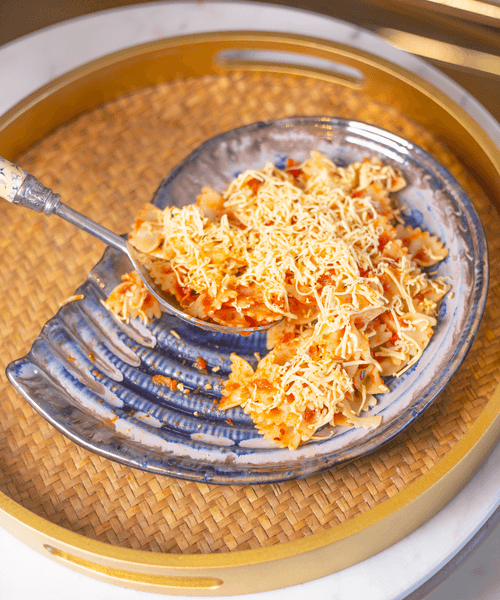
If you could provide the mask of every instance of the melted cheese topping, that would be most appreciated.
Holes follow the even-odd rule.
[[[269,334],[270,353],[260,361],[255,371],[239,357],[233,356],[233,367],[220,407],[224,409],[240,405],[253,419],[260,432],[280,445],[292,449],[311,438],[320,427],[337,424],[370,427],[379,425],[380,418],[360,415],[376,402],[374,395],[388,391],[380,376],[402,373],[419,359],[431,337],[439,302],[449,288],[441,278],[432,279],[421,269],[441,261],[448,253],[440,242],[425,232],[404,226],[399,211],[392,206],[390,194],[406,185],[401,173],[373,158],[341,169],[319,152],[312,152],[310,159],[299,165],[290,160],[284,171],[268,163],[263,169],[246,171],[237,177],[221,195],[205,187],[194,206],[161,210],[147,204],[137,219],[129,240],[142,252],[153,279],[177,298],[187,313],[228,325],[264,324],[285,317]],[[108,304],[115,312],[120,292],[116,290]],[[126,310],[130,312],[130,288]],[[132,307],[141,316],[140,307]]]

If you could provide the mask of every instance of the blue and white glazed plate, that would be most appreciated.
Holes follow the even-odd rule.
[[[186,479],[221,484],[264,483],[304,477],[375,451],[408,426],[431,404],[463,362],[477,332],[486,300],[488,277],[487,247],[481,223],[464,190],[445,168],[415,144],[373,126],[344,119],[324,117],[300,117],[277,121],[257,123],[222,134],[201,145],[162,182],[153,200],[161,209],[170,203],[180,206],[193,202],[204,184],[221,191],[238,172],[263,166],[269,160],[281,167],[289,156],[301,162],[316,148],[342,166],[371,155],[401,169],[409,185],[398,194],[408,224],[426,229],[445,243],[450,255],[433,270],[448,278],[453,291],[444,298],[433,338],[418,362],[401,377],[388,380],[390,389],[367,414],[382,415],[382,424],[376,430],[336,427],[331,438],[311,441],[294,451],[280,449],[263,440],[241,409],[217,410],[223,382],[230,370],[229,356],[233,351],[255,364],[254,353],[266,354],[265,332],[246,337],[206,332],[167,315],[145,327],[140,322],[120,323],[100,303],[130,268],[127,257],[109,248],[77,292],[84,297],[65,306],[47,323],[28,354],[7,367],[9,380],[40,414],[76,443],[111,460],[151,472]],[[184,389],[170,390],[167,377],[179,381]]]

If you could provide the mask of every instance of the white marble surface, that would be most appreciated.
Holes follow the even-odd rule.
[[[304,34],[342,42],[376,53],[430,79],[450,96],[463,105],[500,145],[500,127],[480,105],[457,85],[421,60],[397,51],[372,34],[331,18],[284,7],[240,2],[159,2],[98,13],[54,26],[8,44],[0,49],[0,114],[45,83],[80,64],[123,48],[165,37],[203,31],[245,29],[277,30]],[[422,598],[422,586],[457,555],[500,506],[500,448],[497,448],[484,466],[458,496],[430,521],[405,539],[366,561],[336,574],[289,589],[241,596],[241,598],[268,600],[301,600],[305,598],[356,600],[366,597],[372,600],[400,600],[411,594],[413,598]],[[158,598],[156,594],[138,592],[107,584],[79,574],[37,553],[18,541],[8,532],[0,528],[0,600],[55,600],[70,598],[74,600],[142,600]],[[452,572],[437,590],[430,593],[429,600],[488,600],[500,597],[500,576],[497,569],[500,558],[500,525],[460,567]]]

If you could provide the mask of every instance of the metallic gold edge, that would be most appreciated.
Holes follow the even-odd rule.
[[[434,468],[405,490],[365,514],[351,519],[329,531],[311,535],[306,539],[267,548],[216,555],[165,556],[147,552],[118,548],[102,542],[91,540],[60,527],[30,512],[0,492],[0,509],[5,515],[1,522],[16,535],[19,522],[25,526],[25,533],[39,533],[46,539],[58,542],[72,551],[76,550],[93,558],[97,557],[104,562],[124,562],[134,571],[145,566],[180,569],[218,569],[244,567],[293,558],[304,553],[316,553],[335,544],[351,540],[386,520],[407,513],[406,527],[397,529],[391,537],[385,529],[384,542],[372,544],[367,555],[357,558],[353,564],[391,545],[417,527],[448,502],[474,473],[472,468],[477,466],[497,441],[495,427],[500,407],[500,389],[497,390],[478,419],[461,441]],[[286,44],[295,43],[300,50],[305,46],[344,53],[369,62],[376,68],[386,68],[414,87],[418,87],[450,112],[450,103],[454,110],[453,116],[467,131],[471,127],[485,152],[499,173],[499,151],[486,134],[466,112],[426,81],[383,59],[340,45],[298,36],[286,36]],[[6,117],[12,118],[36,106],[37,98],[49,96],[65,85],[72,77],[78,79],[80,73],[89,74],[88,64],[46,86],[9,111],[0,121],[0,129]],[[189,36],[167,40],[172,45],[189,37],[200,41],[220,38],[258,42],[271,40],[276,42],[279,36],[239,32],[233,33]],[[91,71],[121,60],[138,57],[137,47],[91,62]],[[331,564],[324,572],[318,574],[318,569],[310,570],[304,580],[302,572],[298,581],[292,576],[287,585],[314,578],[349,566],[345,564],[333,569]],[[428,497],[423,504],[427,509],[421,513],[416,509],[416,504],[422,504],[423,494],[427,496],[431,489],[439,491],[438,500],[430,503]],[[469,466],[468,476],[457,470],[462,463]],[[146,46],[164,47],[165,42],[155,42]],[[443,486],[444,477],[449,484]],[[411,504],[411,511],[406,510]]]
[[[390,28],[382,27],[377,30],[377,34],[394,46],[410,53],[466,70],[470,70],[497,76],[500,75],[499,57],[493,54],[442,41],[434,38],[406,32]]]
[[[490,3],[479,0],[399,0],[399,4],[405,5],[417,11],[430,13],[434,12],[443,14],[449,17],[454,17],[480,24],[486,24],[495,27],[500,26],[500,7]]]
[[[175,76],[180,77],[219,73],[226,71],[212,59],[218,52],[239,45],[243,49],[263,48],[269,50],[287,50],[311,54],[337,62],[342,61],[363,71],[365,78],[363,89],[375,99],[393,104],[404,111],[410,111],[410,116],[425,126],[430,124],[438,136],[444,136],[444,142],[451,146],[453,140],[446,137],[447,128],[455,119],[461,126],[462,142],[451,149],[458,155],[467,158],[473,156],[476,147],[487,155],[487,164],[476,162],[478,173],[483,182],[495,179],[495,185],[489,184],[489,191],[500,189],[500,150],[486,133],[463,108],[426,80],[384,59],[345,45],[304,36],[253,32],[220,32],[207,34],[196,34],[157,41],[126,49],[88,63],[60,77],[29,96],[7,112],[0,120],[0,154],[11,159],[61,124],[96,106],[139,87],[173,79],[173,66],[169,77],[152,69],[151,80],[137,70],[133,78],[124,66],[142,59],[149,67],[161,58],[175,59],[175,47],[181,44],[183,53],[202,43],[209,43],[209,52],[198,52],[195,56],[198,62],[194,64],[192,51],[189,64],[180,64]],[[93,81],[101,84],[97,91],[87,87],[77,100],[82,106],[78,112],[68,101],[59,103],[57,113],[50,111],[48,120],[37,120],[34,134],[29,119],[30,109],[48,102],[53,95],[75,92],[76,82],[83,81],[89,83]],[[326,79],[324,73],[311,67],[292,67],[290,73]],[[393,94],[390,86],[395,83],[406,85],[409,96]],[[17,137],[12,135],[9,144],[1,134],[13,134],[15,121]],[[500,206],[496,192],[492,194],[492,200]],[[431,108],[439,108],[440,114],[434,115]],[[284,64],[276,71],[287,72]],[[110,73],[115,76],[115,80],[107,81]],[[109,91],[113,83],[120,88]],[[127,76],[118,80],[117,73]],[[23,140],[16,145],[11,139]],[[339,83],[337,76],[331,78]]]
[[[67,530],[36,515],[0,492],[0,524],[21,540],[35,549],[76,570],[99,579],[135,589],[154,591],[164,590],[176,595],[230,595],[250,592],[248,588],[242,590],[242,584],[251,585],[251,592],[257,592],[293,585],[317,578],[351,566],[381,551],[408,535],[446,505],[474,474],[500,437],[500,387],[467,434],[436,466],[405,490],[365,513],[327,531],[312,535],[305,539],[267,548],[223,554],[201,555],[171,555],[121,548],[97,541]]]

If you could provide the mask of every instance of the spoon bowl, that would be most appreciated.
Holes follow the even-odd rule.
[[[60,196],[44,186],[33,176],[19,167],[0,157],[0,196],[12,203],[21,206],[49,215],[55,214],[81,229],[89,233],[106,244],[127,255],[130,261],[148,289],[167,312],[191,324],[206,330],[220,333],[235,334],[248,334],[259,331],[265,331],[279,322],[278,320],[262,326],[254,327],[236,327],[223,325],[198,319],[184,312],[173,296],[165,292],[152,279],[146,267],[142,263],[139,252],[123,237],[114,233],[101,225],[61,202]]]

